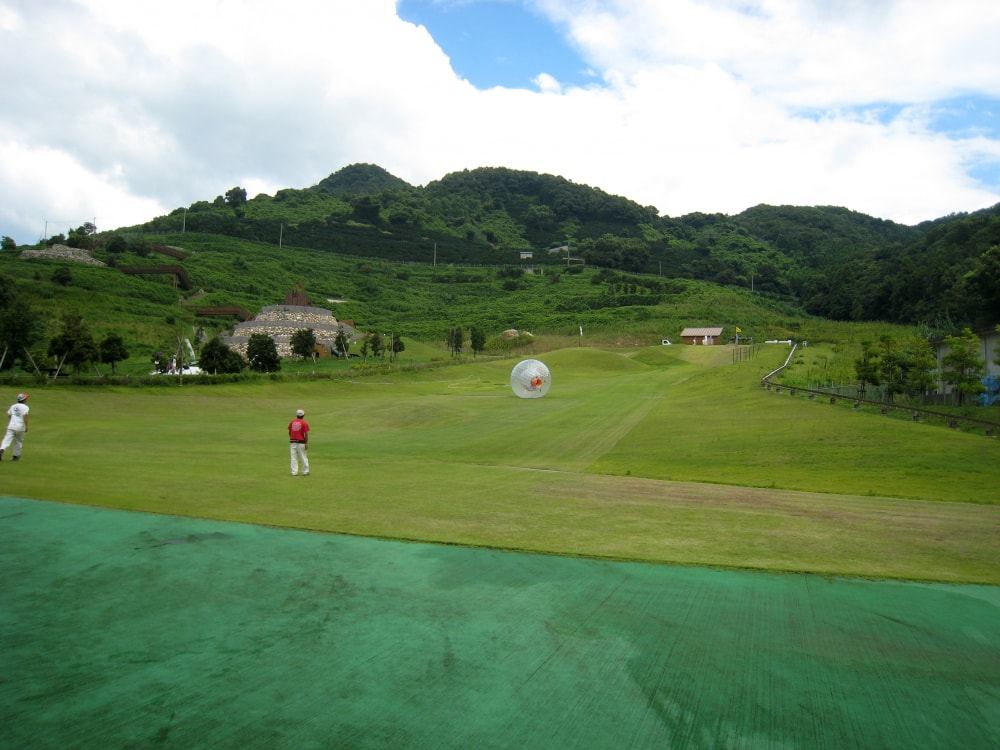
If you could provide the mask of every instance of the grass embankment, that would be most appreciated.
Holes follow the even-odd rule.
[[[538,401],[516,399],[507,385],[512,359],[333,381],[143,389],[61,387],[35,390],[24,461],[0,464],[0,486],[5,494],[175,514],[396,538],[625,559],[849,575],[1000,584],[1000,506],[996,504],[997,442],[983,437],[780,396],[760,388],[759,378],[785,360],[786,347],[764,347],[756,360],[733,365],[729,349],[673,346],[614,352],[575,347],[538,355],[554,373],[551,393]],[[290,478],[284,429],[295,408],[302,406],[313,428],[311,477]]]

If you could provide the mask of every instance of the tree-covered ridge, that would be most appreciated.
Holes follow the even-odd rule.
[[[736,215],[694,213],[674,218],[658,215],[657,209],[558,176],[496,167],[453,172],[423,187],[412,186],[375,165],[358,164],[343,168],[310,188],[279,190],[275,196],[259,195],[247,200],[239,188],[156,219],[139,228],[148,232],[193,231],[338,253],[402,261],[497,265],[522,263],[528,251],[535,266],[582,262],[616,270],[706,281],[775,296],[819,316],[840,320],[883,320],[953,331],[963,325],[984,326],[1000,320],[1000,229],[999,206],[974,213],[955,215],[911,227],[837,207],[756,206]]]
[[[773,245],[803,266],[816,268],[838,263],[873,252],[882,247],[912,242],[921,236],[918,229],[879,219],[844,208],[831,206],[815,207],[777,206],[757,205],[734,217],[734,221],[754,236]]]
[[[965,325],[981,328],[995,324],[1000,316],[1000,205],[973,214],[953,216],[922,224],[910,230],[916,235],[906,241],[887,241],[849,259],[840,266],[829,264],[810,274],[803,274],[798,296],[809,313],[844,320],[878,319],[921,324],[953,332]]]
[[[320,181],[316,187],[320,188],[334,196],[375,194],[387,190],[413,190],[412,186],[377,165],[365,164],[355,164],[346,167],[332,174]]]

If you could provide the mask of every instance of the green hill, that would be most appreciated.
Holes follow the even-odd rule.
[[[570,256],[609,269],[704,281],[775,295],[813,314],[840,320],[884,320],[911,325],[922,324],[948,333],[963,325],[988,325],[1000,318],[1000,248],[1000,206],[908,227],[839,207],[756,206],[734,216],[695,213],[680,217],[659,216],[655,208],[556,176],[503,168],[482,168],[451,173],[423,187],[414,187],[373,164],[358,164],[343,168],[310,188],[285,190],[244,200],[238,189],[151,220],[134,231],[167,234],[181,229],[337,253],[401,261],[473,264],[516,264],[530,251],[534,265],[559,265]]]

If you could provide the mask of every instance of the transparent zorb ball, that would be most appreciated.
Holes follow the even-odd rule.
[[[546,365],[534,359],[520,361],[513,369],[510,378],[510,385],[515,394],[521,398],[540,398],[548,392],[551,384],[551,374]]]

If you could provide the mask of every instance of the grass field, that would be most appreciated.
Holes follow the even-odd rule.
[[[984,437],[778,395],[760,388],[760,377],[784,361],[788,349],[764,346],[758,359],[732,365],[730,349],[674,346],[619,350],[571,348],[538,355],[552,370],[553,388],[545,399],[517,400],[506,383],[515,359],[337,380],[165,388],[51,387],[32,391],[31,425],[22,462],[0,464],[0,493],[7,495],[363,535],[630,560],[950,582],[1000,583],[999,442]],[[305,408],[313,430],[310,477],[290,478],[284,428],[297,407]]]

